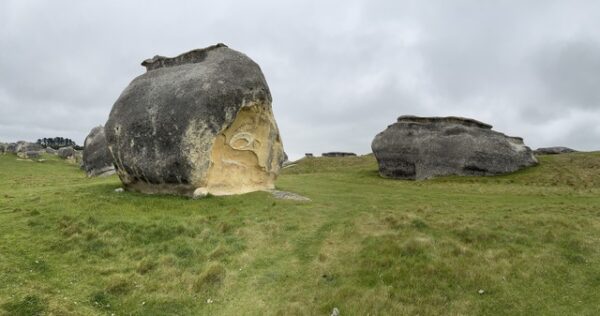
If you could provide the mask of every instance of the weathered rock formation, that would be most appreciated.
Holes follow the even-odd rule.
[[[40,158],[41,154],[41,151],[28,151],[24,152],[22,151],[17,153],[17,157],[24,159],[36,159]]]
[[[68,158],[74,159],[76,152],[73,147],[67,146],[69,147],[62,147],[58,149],[57,154],[60,158],[65,159],[70,159]]]
[[[115,103],[105,127],[106,138],[118,175],[127,189],[148,193],[162,193],[192,195],[195,190],[199,196],[207,193],[218,195],[236,194],[259,190],[272,189],[283,159],[283,149],[278,130],[271,108],[271,95],[265,79],[259,66],[245,55],[220,44],[201,49],[194,50],[172,58],[157,56],[141,63],[147,68],[147,72],[133,80]]]
[[[380,174],[385,177],[404,179],[425,179],[438,176],[455,175],[494,175],[512,172],[538,163],[529,147],[525,146],[522,139],[517,137],[510,137],[492,130],[492,126],[472,119],[456,117],[428,117],[400,116],[398,121],[376,136],[372,143],[372,150],[378,162]]]
[[[84,141],[83,160],[83,167],[89,177],[115,174],[115,170],[110,152],[107,143],[103,126],[97,126],[92,129]]]
[[[322,153],[322,156],[325,157],[345,157],[356,156],[356,154],[355,153],[347,152],[328,152],[326,153]]]
[[[577,152],[576,150],[566,147],[557,146],[555,147],[551,147],[539,148],[535,150],[534,149],[534,154],[539,155],[549,155],[560,154]]]
[[[15,143],[0,144],[0,153],[6,154],[8,153],[17,154],[22,153],[21,156],[25,157],[27,152],[40,152],[44,150],[41,145],[36,143],[32,143],[25,141],[19,141]]]
[[[8,153],[12,153],[16,154],[22,152],[26,152],[39,151],[43,150],[42,146],[40,144],[28,142],[26,141],[17,141],[19,142],[7,144],[6,149],[5,151]]]

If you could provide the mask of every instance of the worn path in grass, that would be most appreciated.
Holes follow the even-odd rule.
[[[49,156],[44,163],[18,161],[11,155],[0,156],[0,314],[13,315],[111,315],[209,314],[214,315],[327,315],[337,306],[343,315],[442,315],[597,315],[600,311],[600,152],[541,157],[539,166],[507,176],[478,178],[451,177],[421,182],[387,180],[378,177],[373,156],[305,159],[285,171],[277,183],[278,189],[295,192],[311,198],[312,202],[279,201],[262,192],[230,197],[210,197],[202,200],[113,192],[120,184],[116,177],[88,179],[77,167]]]

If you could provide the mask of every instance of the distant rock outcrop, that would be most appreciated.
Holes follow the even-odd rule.
[[[355,153],[347,152],[328,152],[326,153],[322,153],[322,156],[325,157],[345,157],[356,156],[356,154]]]
[[[10,153],[14,154],[31,152],[39,152],[43,151],[43,147],[39,144],[25,141],[19,141],[15,143],[1,144],[0,147],[0,153]],[[24,154],[21,156],[25,156]]]
[[[33,143],[25,141],[17,141],[19,142],[9,144],[8,146],[8,150],[6,151],[13,153],[26,152],[39,151],[43,150],[42,146],[36,143]]]
[[[65,159],[74,158],[76,153],[76,152],[73,147],[67,146],[69,147],[63,147],[58,149],[57,154],[60,158]]]
[[[41,151],[27,151],[25,152],[18,152],[17,155],[19,158],[26,159],[36,159],[40,158],[41,154]]]
[[[6,145],[5,149],[5,153],[11,153],[16,154],[17,152],[17,143],[10,143]]]
[[[549,155],[560,154],[577,152],[579,152],[575,150],[567,147],[555,146],[557,147],[551,147],[539,148],[534,151],[534,154],[539,155]]]
[[[259,190],[273,189],[283,158],[283,149],[278,129],[272,111],[270,92],[260,67],[247,56],[222,44],[218,44],[202,49],[193,50],[173,58],[156,56],[141,63],[147,68],[147,72],[133,80],[115,103],[105,127],[106,139],[118,174],[126,189],[148,193],[166,193],[192,196],[194,192],[216,195],[237,194]]]
[[[425,179],[438,176],[455,175],[494,175],[512,172],[538,163],[529,147],[525,146],[522,139],[517,137],[510,137],[492,130],[492,126],[472,119],[456,117],[430,117],[400,116],[398,121],[376,136],[372,143],[372,150],[378,162],[380,174],[385,177],[404,179]]]
[[[89,177],[115,174],[115,169],[113,163],[112,156],[109,151],[103,126],[97,126],[92,129],[84,141],[83,160],[83,167]]]

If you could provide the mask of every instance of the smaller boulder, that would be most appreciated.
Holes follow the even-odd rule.
[[[28,151],[26,152],[18,152],[17,155],[19,158],[26,159],[37,159],[41,157],[41,152],[39,151]]]
[[[39,151],[43,150],[43,148],[40,144],[27,142],[25,141],[19,141],[16,146],[16,152],[26,152]]]
[[[51,147],[47,147],[44,149],[47,154],[56,155],[57,155],[57,150]]]
[[[549,147],[539,148],[534,151],[534,154],[539,155],[549,155],[560,154],[577,152],[579,152],[575,150],[567,147],[558,146],[554,146],[556,147]]]
[[[83,160],[83,168],[89,177],[96,176],[104,176],[114,174],[115,170],[113,163],[113,159],[108,147],[103,126],[97,126],[92,129],[86,138],[84,143]]]
[[[74,157],[76,153],[72,146],[71,148],[70,146],[68,147],[63,147],[58,149],[57,154],[60,158],[65,159],[74,158]]]
[[[5,153],[13,153],[13,154],[17,153],[17,143],[11,143],[7,144],[5,149]]]
[[[454,117],[432,117],[400,116],[397,121],[375,137],[372,143],[373,152],[378,162],[380,175],[388,178],[422,180],[442,176],[456,175],[463,176],[482,176],[506,174],[534,165],[538,163],[530,148],[525,145],[521,137],[511,137],[493,130],[491,125],[470,118]]]

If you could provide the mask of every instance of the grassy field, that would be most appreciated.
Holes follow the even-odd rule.
[[[329,315],[335,306],[344,315],[600,315],[600,152],[541,157],[537,167],[506,176],[475,178],[453,177],[417,182],[380,179],[373,156],[306,159],[286,170],[277,183],[278,189],[295,192],[311,198],[312,202],[280,201],[263,192],[229,197],[209,197],[203,200],[113,192],[121,184],[116,177],[88,179],[77,167],[51,157],[43,163],[17,161],[13,155],[0,155],[0,315]]]

